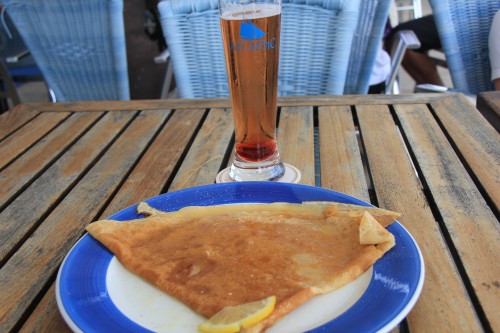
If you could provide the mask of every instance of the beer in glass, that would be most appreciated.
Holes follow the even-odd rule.
[[[230,91],[235,132],[235,150],[233,162],[229,174],[232,179],[237,181],[254,180],[274,180],[282,176],[284,172],[284,167],[280,161],[276,138],[277,97],[281,12],[281,0],[219,0],[220,19]]]

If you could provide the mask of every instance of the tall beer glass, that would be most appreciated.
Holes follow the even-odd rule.
[[[232,111],[235,129],[235,142],[236,146],[233,162],[229,174],[232,179],[237,181],[256,180],[274,180],[282,176],[285,170],[279,159],[279,153],[276,140],[277,97],[281,12],[281,0],[219,0],[220,17],[232,106]]]

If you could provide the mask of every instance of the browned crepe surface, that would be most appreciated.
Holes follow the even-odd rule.
[[[188,207],[178,212],[155,214],[143,219],[121,222],[107,220],[95,222],[87,227],[88,232],[105,245],[128,269],[189,306],[195,311],[209,318],[225,306],[242,304],[275,295],[277,300],[275,309],[271,316],[254,329],[258,330],[267,327],[315,295],[338,289],[357,278],[394,245],[394,237],[384,228],[397,217],[397,213],[372,208],[330,203],[288,204],[248,204],[205,207]]]

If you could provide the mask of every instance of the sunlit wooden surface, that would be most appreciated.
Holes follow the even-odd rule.
[[[498,308],[500,297],[500,241],[499,207],[500,201],[500,138],[498,133],[473,105],[461,94],[413,94],[396,96],[350,96],[292,97],[279,99],[278,141],[283,161],[294,165],[302,171],[301,183],[336,190],[402,213],[400,221],[414,237],[424,254],[426,277],[422,295],[403,325],[411,332],[459,332],[500,331]],[[0,117],[0,332],[69,332],[58,310],[54,294],[54,285],[57,271],[65,255],[82,235],[87,224],[149,197],[193,186],[213,183],[217,173],[229,164],[234,143],[232,119],[227,98],[208,100],[157,100],[105,102],[22,104]]]

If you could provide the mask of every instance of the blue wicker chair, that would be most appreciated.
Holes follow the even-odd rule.
[[[344,90],[344,94],[364,94],[368,93],[370,76],[376,59],[377,52],[381,45],[384,31],[388,18],[391,0],[369,0],[362,3],[357,26],[353,40],[350,59],[348,69],[346,85]],[[401,48],[400,52],[405,52]],[[399,63],[395,66],[399,67]]]
[[[357,69],[347,70],[353,63],[351,45],[356,31],[361,24],[359,19],[368,13],[360,14],[360,0],[283,0],[279,80],[278,88],[280,96],[293,95],[342,95],[350,78],[348,72],[367,76],[363,83],[358,83],[356,78],[355,88],[349,88],[350,93],[367,91],[369,72],[375,59],[365,60],[366,51],[371,52],[374,42],[364,42],[364,51],[356,52],[356,59],[365,63]],[[160,2],[158,6],[162,28],[170,52],[174,75],[180,98],[227,97],[229,94],[220,26],[217,0],[171,0]],[[382,26],[375,30],[379,36],[374,35],[373,40],[378,39],[380,45],[382,30],[387,18],[389,0],[374,1],[388,5],[379,12],[386,16],[377,20]],[[360,32],[357,36],[358,40],[369,37]]]
[[[491,81],[491,71],[488,52],[488,37],[494,15],[500,7],[500,0],[429,0],[432,7],[446,61],[452,80],[454,89],[467,94],[476,94],[483,91],[494,90]]]
[[[52,94],[54,100],[59,101],[107,100],[130,100],[123,14],[123,0],[0,0],[16,27],[36,62]]]

